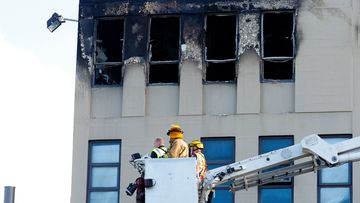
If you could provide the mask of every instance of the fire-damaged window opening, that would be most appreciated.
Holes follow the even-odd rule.
[[[295,46],[295,15],[294,11],[278,11],[274,12],[264,12],[262,15],[261,38],[262,46],[262,82],[271,81],[283,81],[285,82],[294,80],[294,68]]]
[[[121,85],[123,58],[124,32],[124,20],[117,18],[104,18],[102,19],[97,19],[95,22],[95,32],[94,65],[94,72],[93,85]]]
[[[224,14],[222,15],[209,15],[205,17],[206,25],[206,37],[205,42],[206,46],[205,50],[206,72],[206,82],[230,82],[235,81],[236,75],[235,63],[237,59],[237,16],[235,15]]]
[[[179,64],[180,28],[180,18],[177,16],[153,16],[150,20],[150,29],[149,52],[149,63],[150,63],[148,79],[149,84],[164,83],[179,83]]]

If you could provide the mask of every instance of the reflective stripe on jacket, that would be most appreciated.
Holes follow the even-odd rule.
[[[167,154],[169,158],[185,158],[189,157],[189,151],[188,144],[182,139],[176,139],[172,141],[171,141],[170,145],[170,149],[168,150],[168,154]]]
[[[167,152],[167,148],[163,147],[165,146],[161,146],[157,148],[154,148],[151,153],[151,158],[164,158],[164,157]]]
[[[206,160],[204,154],[203,154],[200,152],[196,153],[195,152],[195,156],[197,160],[196,171],[200,181],[203,181],[205,176],[205,173],[207,169]]]

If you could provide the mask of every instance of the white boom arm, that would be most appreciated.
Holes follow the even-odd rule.
[[[306,137],[298,144],[277,150],[224,166],[207,171],[200,193],[199,202],[202,203],[206,203],[210,191],[218,185],[227,182],[231,182],[231,191],[236,191],[273,182],[318,170],[322,168],[333,167],[349,162],[360,161],[360,137],[353,138],[336,144],[329,144],[317,135],[313,134]],[[280,166],[286,165],[279,169],[262,172],[266,169],[282,165]]]

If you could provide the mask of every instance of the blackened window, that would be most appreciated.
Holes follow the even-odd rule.
[[[286,11],[282,12],[264,12],[262,16],[262,81],[271,80],[290,80],[290,81],[294,79],[294,59],[295,41],[295,37],[294,30],[295,32],[294,19],[294,12],[290,11]]]
[[[180,24],[179,17],[155,17],[151,18],[150,39],[149,44],[150,56],[149,83],[178,83],[179,79],[179,58],[180,28]]]
[[[117,85],[121,84],[121,78],[123,59],[124,30],[124,19],[119,19],[108,18],[106,19],[100,19],[96,20],[95,26],[96,34],[95,42],[94,59],[95,67],[94,82],[93,80],[94,85]]]
[[[234,81],[235,79],[236,73],[235,69],[237,36],[236,26],[237,20],[236,15],[210,15],[206,17],[206,55],[205,53],[207,66],[206,73],[206,81],[210,81],[214,82],[221,81]]]

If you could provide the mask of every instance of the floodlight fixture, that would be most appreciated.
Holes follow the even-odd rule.
[[[61,24],[66,22],[67,21],[78,22],[78,21],[73,19],[65,18],[64,17],[60,15],[55,12],[47,22],[47,27],[50,32],[54,32]]]

